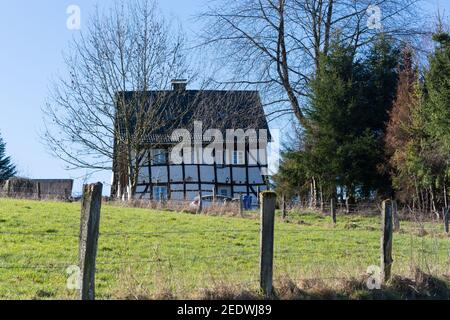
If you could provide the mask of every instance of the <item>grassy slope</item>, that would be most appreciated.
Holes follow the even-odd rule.
[[[104,206],[102,212],[98,259],[97,298],[111,298],[124,294],[130,284],[153,291],[166,288],[176,292],[182,297],[198,289],[222,282],[243,284],[251,288],[256,288],[258,275],[259,221],[255,219],[245,219],[203,216]],[[61,298],[72,298],[74,293],[66,290],[66,267],[77,263],[79,220],[79,203],[73,204],[0,199],[0,298],[6,299]],[[371,265],[377,265],[379,260],[379,217],[341,216],[337,227],[331,226],[329,218],[315,215],[293,215],[289,224],[277,221],[275,245],[275,279],[287,274],[293,278],[318,277],[326,278],[360,276]],[[441,274],[448,271],[448,253],[450,241],[440,232],[420,238],[407,231],[395,235],[393,273],[406,274],[412,264],[418,264],[427,271]],[[52,269],[35,269],[36,266],[52,266]],[[405,223],[401,226],[407,229],[412,225]],[[17,233],[36,233],[32,235],[21,235]]]

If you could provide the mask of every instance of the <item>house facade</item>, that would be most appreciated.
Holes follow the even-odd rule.
[[[271,138],[258,91],[229,91],[187,90],[183,82],[175,81],[171,92],[149,92],[149,101],[156,95],[162,108],[171,106],[181,110],[190,110],[183,115],[183,120],[174,127],[167,126],[151,134],[143,141],[144,152],[139,164],[139,170],[135,198],[154,200],[192,200],[201,193],[203,196],[215,194],[231,198],[242,196],[252,196],[253,202],[256,202],[258,193],[268,188],[267,144]],[[119,169],[120,166],[114,165],[112,197],[122,197],[125,191],[124,186],[127,182],[126,173]],[[119,157],[117,153],[115,160]]]

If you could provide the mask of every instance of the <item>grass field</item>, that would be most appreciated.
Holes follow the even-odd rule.
[[[259,221],[255,216],[248,219],[163,212],[104,205],[102,209],[96,281],[97,299],[134,298],[144,297],[163,298],[197,298],[196,293],[225,284],[256,291],[258,285]],[[0,199],[0,299],[70,299],[76,297],[74,292],[67,289],[67,267],[77,264],[80,204]],[[380,217],[359,215],[338,216],[338,223],[335,228],[328,217],[315,214],[291,214],[288,223],[277,219],[275,235],[274,279],[284,279],[288,277],[294,281],[319,278],[331,282],[340,278],[361,277],[370,265],[379,265],[380,229]],[[449,274],[449,261],[450,239],[443,232],[441,225],[425,224],[426,235],[419,236],[417,225],[409,222],[402,222],[402,231],[394,235],[394,274],[408,276],[413,268],[418,267],[425,272],[442,277]]]

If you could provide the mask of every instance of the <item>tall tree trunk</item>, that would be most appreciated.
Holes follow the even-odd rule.
[[[132,179],[133,173],[133,169],[131,157],[129,154],[128,159],[127,166],[128,168],[127,173],[128,171],[127,183],[128,181],[127,185],[126,200],[129,201],[131,200],[133,196],[132,193],[132,186],[133,184]]]
[[[322,183],[320,183],[320,208],[321,212],[324,212],[324,203],[323,188]]]
[[[447,209],[448,206],[447,193],[447,186],[446,188],[447,181],[445,177],[444,179],[443,188],[444,196],[443,194],[444,201],[444,205]]]
[[[426,212],[426,206],[425,197],[423,193],[423,189],[419,189],[420,194],[421,210],[424,212]]]
[[[307,120],[302,111],[299,100],[296,95],[294,89],[291,84],[289,72],[288,54],[286,46],[285,23],[285,6],[286,0],[279,0],[278,12],[279,18],[278,34],[277,47],[277,72],[281,80],[281,84],[282,84],[285,90],[295,116],[303,127],[306,128],[308,124]]]
[[[331,28],[333,12],[333,8],[334,0],[329,0],[328,3],[328,8],[326,21],[325,25],[325,29],[324,48],[324,55],[328,55],[329,48],[330,44]]]
[[[313,205],[314,209],[317,209],[317,189],[316,180],[314,176],[313,179]]]
[[[422,210],[421,207],[421,198],[417,182],[415,179],[415,188],[416,194],[417,206],[417,210]]]
[[[439,219],[439,213],[436,209],[436,206],[434,192],[433,186],[430,186],[430,202],[431,210],[436,214],[438,219]]]

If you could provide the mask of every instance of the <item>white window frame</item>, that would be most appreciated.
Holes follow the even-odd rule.
[[[168,162],[167,151],[164,149],[152,149],[151,152],[151,161],[152,165],[166,165]]]
[[[233,165],[244,165],[245,163],[245,153],[244,151],[236,150],[233,153]]]
[[[168,190],[167,186],[154,186],[153,189],[153,199],[157,201],[163,200],[167,200]],[[164,199],[161,198],[162,194],[164,197]]]
[[[228,189],[226,188],[219,188],[219,195],[227,197],[229,196],[228,193]]]

